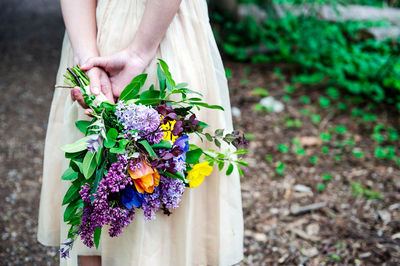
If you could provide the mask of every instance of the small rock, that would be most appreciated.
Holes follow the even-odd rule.
[[[311,192],[312,194],[312,191],[310,187],[300,184],[296,184],[293,188],[296,192]]]
[[[396,239],[400,239],[400,232],[397,233],[392,235],[392,239],[395,240]]]
[[[284,110],[284,104],[281,102],[270,96],[268,97],[263,98],[260,100],[260,104],[264,107],[271,110],[273,112],[278,113]]]
[[[364,252],[366,253],[361,253],[359,256],[359,258],[365,258],[371,256],[371,253],[369,252]]]
[[[291,206],[290,211],[291,214],[293,215],[297,215],[309,212],[310,211],[316,210],[322,208],[326,206],[326,203],[324,202],[318,202],[320,203],[316,203],[304,206],[300,206],[296,204]]]
[[[267,235],[263,233],[254,233],[253,236],[254,239],[259,242],[266,242],[267,240]]]
[[[238,108],[234,106],[231,108],[232,116],[236,117],[240,117],[241,115],[241,110]]]
[[[317,137],[313,136],[301,136],[303,137],[299,137],[298,140],[300,143],[300,145],[304,147],[309,146],[320,146],[322,143],[321,139]]]
[[[379,216],[382,220],[385,226],[387,224],[391,221],[391,214],[386,210],[379,210],[378,212]]]
[[[390,205],[388,209],[391,211],[395,210],[396,209],[400,208],[400,203],[397,203]]]
[[[306,233],[310,235],[318,235],[320,228],[319,224],[315,223],[311,223],[313,224],[309,224],[306,228]]]
[[[308,257],[314,257],[318,255],[319,253],[318,249],[314,247],[311,248],[307,249],[303,249],[302,248],[301,253],[304,255]]]
[[[279,209],[275,208],[271,208],[270,211],[271,214],[278,214],[279,213]]]

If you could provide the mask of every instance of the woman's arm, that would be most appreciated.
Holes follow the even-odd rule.
[[[145,62],[153,58],[159,45],[163,38],[171,22],[179,8],[181,0],[171,0],[167,1],[163,0],[148,0],[144,13],[137,31],[133,40],[128,49],[128,50],[141,57],[144,58]]]
[[[65,25],[74,53],[74,64],[83,64],[88,58],[92,57],[99,56],[97,45],[97,40],[96,9],[96,0],[61,0],[60,2]]]
[[[148,0],[146,5],[145,10],[138,28],[133,40],[127,48],[113,55],[105,57],[95,57],[88,60],[81,68],[84,70],[88,70],[94,67],[101,67],[107,71],[110,77],[113,93],[115,97],[119,97],[120,94],[133,77],[143,72],[144,69],[154,57],[158,47],[164,36],[171,22],[179,8],[181,0]]]
[[[64,21],[68,35],[74,54],[74,64],[82,64],[88,60],[89,58],[99,56],[97,45],[96,5],[97,0],[60,0]],[[106,95],[109,101],[113,102],[113,98],[109,79],[106,72],[99,68],[94,68],[87,72],[87,74],[90,80],[90,86],[91,92],[97,95],[101,92]],[[79,103],[84,106],[83,98],[78,94],[76,89],[71,91],[71,96],[73,100],[78,100]]]

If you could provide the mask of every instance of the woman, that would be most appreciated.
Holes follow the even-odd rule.
[[[206,0],[97,0],[61,0],[62,11],[67,31],[63,45],[61,60],[57,78],[57,84],[63,84],[63,76],[67,67],[80,63],[91,80],[91,91],[95,94],[104,93],[111,102],[116,100],[123,89],[134,76],[143,72],[149,73],[147,84],[156,83],[156,68],[157,58],[161,58],[169,64],[171,73],[176,81],[189,83],[190,88],[203,94],[208,103],[222,105],[226,111],[204,110],[197,114],[200,120],[227,130],[232,130],[232,125],[228,89],[223,67],[208,20]],[[242,259],[243,225],[239,179],[238,175],[226,176],[215,171],[197,188],[185,192],[179,207],[169,216],[159,214],[156,220],[145,223],[140,212],[119,237],[111,239],[105,232],[102,236],[99,249],[85,247],[80,240],[76,241],[70,254],[71,259],[61,260],[61,265],[88,265],[233,265]],[[68,89],[56,88],[51,108],[46,140],[42,189],[39,218],[38,239],[44,245],[56,246],[60,245],[60,236],[65,237],[67,228],[61,219],[64,208],[60,208],[63,195],[68,187],[68,183],[61,180],[62,171],[67,168],[67,162],[58,148],[79,138],[80,134],[73,123],[86,117],[78,103],[83,105],[81,93],[78,88],[72,89],[70,95]]]

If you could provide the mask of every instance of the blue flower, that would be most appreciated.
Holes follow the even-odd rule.
[[[176,140],[175,139],[174,145],[179,147],[179,148],[183,150],[183,154],[185,154],[188,150],[189,152],[189,139],[188,135],[184,135],[180,137]]]
[[[142,205],[144,199],[144,195],[143,194],[138,192],[134,186],[127,186],[122,192],[121,198],[122,200],[123,205],[128,209],[130,210],[134,207],[138,208],[139,207]]]
[[[189,150],[189,139],[188,135],[184,135],[180,137],[174,142],[174,146],[176,146],[180,148],[183,152],[179,157],[175,158],[174,157],[175,165],[175,170],[183,175],[185,170],[186,170],[186,162],[185,164],[186,158],[186,152],[190,151]]]

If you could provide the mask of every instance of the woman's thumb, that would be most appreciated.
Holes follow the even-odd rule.
[[[80,65],[81,70],[86,71],[87,71],[94,67],[100,67],[104,69],[105,69],[107,64],[107,60],[103,57],[91,57],[93,58],[89,58],[81,67]]]

